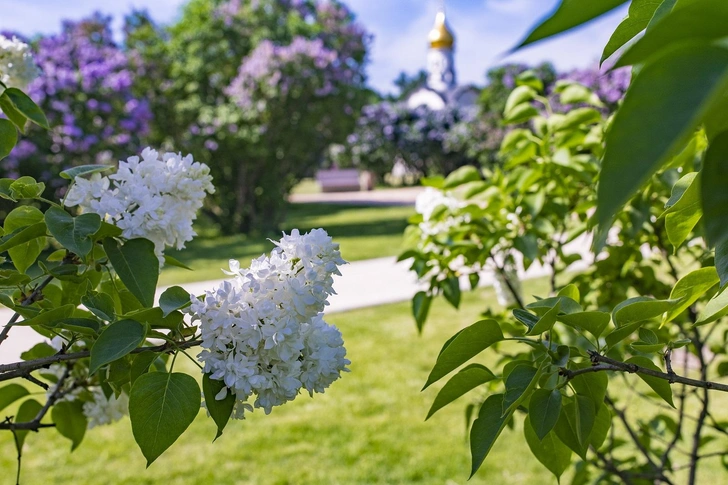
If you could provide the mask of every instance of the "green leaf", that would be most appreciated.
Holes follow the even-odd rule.
[[[27,361],[51,356],[57,353],[57,350],[46,342],[40,342],[27,351],[22,352],[20,356],[23,360]]]
[[[596,408],[593,402],[590,398],[584,396],[576,395],[574,401],[564,406],[569,423],[574,431],[579,442],[583,446],[588,446],[588,438],[594,426],[596,415]]]
[[[598,221],[603,228],[607,225],[621,206],[633,195],[642,184],[687,142],[713,103],[717,101],[725,90],[728,70],[728,50],[719,47],[703,45],[690,45],[671,50],[657,60],[646,65],[635,78],[606,136],[606,146],[598,190]]]
[[[62,320],[66,319],[72,315],[75,309],[75,306],[71,304],[67,304],[50,310],[44,311],[31,318],[20,321],[15,325],[24,326],[36,326],[40,325],[51,326]]]
[[[443,294],[445,298],[456,310],[459,306],[461,298],[461,292],[460,288],[459,279],[457,276],[449,276],[443,283]]]
[[[480,364],[470,364],[461,370],[445,384],[436,397],[425,419],[426,421],[439,410],[476,387],[492,380],[495,378],[494,374],[488,369]]]
[[[677,182],[673,188],[671,197],[666,204],[667,208],[664,213],[666,230],[670,243],[676,248],[680,246],[685,241],[699,221],[702,215],[701,209],[700,192],[700,185],[697,171],[684,176]]]
[[[14,88],[8,88],[4,93],[12,102],[16,109],[32,122],[48,130],[49,126],[46,117],[40,108],[24,93],[20,89]]]
[[[9,155],[17,143],[18,136],[16,127],[12,122],[6,119],[0,119],[0,160]]]
[[[632,0],[630,6],[628,15],[619,25],[612,35],[604,49],[600,62],[602,63],[633,38],[647,27],[663,0]]]
[[[175,442],[194,420],[200,408],[201,400],[201,391],[194,378],[186,374],[154,372],[143,375],[137,379],[131,390],[129,402],[129,413],[134,437],[147,461],[147,467]]]
[[[570,381],[577,394],[589,398],[597,409],[604,401],[606,395],[608,383],[608,378],[607,374],[603,372],[597,373],[590,373],[578,375]],[[573,364],[573,369],[583,369],[591,366],[590,363]]]
[[[25,133],[25,126],[27,123],[27,119],[15,106],[12,102],[9,97],[5,96],[3,91],[2,95],[0,95],[0,109],[14,125],[23,133]]]
[[[505,393],[503,401],[503,416],[510,414],[528,397],[536,385],[542,373],[543,365],[537,369],[528,364],[522,364],[516,366],[508,375],[505,381]]]
[[[561,123],[557,127],[558,131],[569,130],[585,125],[588,125],[600,122],[602,120],[602,116],[600,112],[593,108],[578,108],[570,110],[565,116]]]
[[[130,379],[130,384],[133,385],[138,378],[148,372],[153,362],[158,358],[159,354],[152,351],[144,351],[135,355],[129,371]]]
[[[527,86],[532,88],[539,92],[543,92],[544,88],[543,82],[533,70],[530,69],[523,72],[516,77],[516,86]]]
[[[543,315],[558,303],[560,306],[560,311],[566,314],[578,313],[583,311],[583,308],[575,301],[570,298],[563,296],[556,296],[558,297],[545,298],[526,305],[527,309],[535,311],[538,315]]]
[[[481,407],[477,417],[472,426],[470,433],[470,442],[472,462],[471,473],[471,478],[477,471],[492,448],[494,443],[505,427],[512,415],[501,416],[503,404],[504,394],[496,394],[488,397]]]
[[[721,286],[725,286],[726,275],[728,275],[728,240],[717,245],[715,249],[715,263],[716,269],[719,275],[721,275]]]
[[[521,104],[517,106],[505,117],[504,122],[510,124],[518,124],[523,123],[538,115],[539,111],[534,107],[529,104]]]
[[[0,253],[4,252],[21,245],[45,236],[46,234],[46,226],[44,222],[41,222],[27,226],[21,230],[15,231],[0,239]]]
[[[115,322],[108,326],[101,334],[91,349],[90,356],[89,372],[93,374],[102,366],[118,359],[126,355],[136,348],[144,341],[146,332],[144,325],[134,320],[126,319]]]
[[[113,322],[116,317],[113,298],[106,294],[92,291],[82,297],[81,301],[84,306],[95,315],[102,320],[109,322]]]
[[[598,406],[598,410],[595,419],[594,425],[589,437],[589,443],[595,450],[599,449],[607,438],[611,425],[612,415],[605,403],[601,402]]]
[[[99,173],[104,172],[109,170],[114,167],[110,165],[80,165],[60,172],[60,176],[65,179],[70,180],[75,180],[76,177],[89,175],[95,173]]]
[[[704,325],[715,321],[723,317],[728,314],[728,286],[718,293],[708,302],[703,310],[700,314],[696,323],[696,325]]]
[[[527,333],[528,336],[533,335],[539,335],[545,332],[550,331],[553,326],[556,322],[557,316],[560,310],[561,302],[557,301],[554,307],[547,311],[538,321]]]
[[[622,327],[633,323],[647,321],[661,316],[675,306],[679,300],[658,300],[646,297],[633,297],[621,303],[614,308],[612,315],[612,319],[617,327]]]
[[[643,325],[644,321],[637,321],[617,328],[605,336],[605,340],[609,349],[615,346],[615,345],[631,335],[635,331]]]
[[[563,288],[558,292],[557,296],[561,296],[569,298],[577,303],[580,302],[580,293],[577,286],[573,284],[569,284]]]
[[[575,104],[588,104],[592,106],[602,107],[603,104],[597,95],[588,88],[587,87],[577,83],[569,83],[563,86],[560,92],[560,103],[564,105]],[[601,115],[595,120],[597,121],[601,120]]]
[[[145,308],[151,308],[154,303],[154,297],[159,274],[159,262],[154,251],[154,244],[149,240],[140,238],[128,240],[121,246],[113,238],[105,238],[103,242],[103,246],[117,274],[127,288],[139,301]]]
[[[80,257],[85,257],[91,250],[93,246],[93,242],[91,238],[100,228],[101,224],[101,218],[96,214],[92,213],[82,214],[74,218],[64,210],[52,206],[45,214],[45,221],[49,231],[63,246]]]
[[[191,294],[179,286],[173,286],[166,289],[161,295],[159,301],[159,306],[163,311],[163,316],[166,317],[172,312],[186,307],[191,304]]]
[[[641,379],[659,395],[664,400],[671,406],[675,407],[673,402],[671,386],[667,380],[643,374],[638,372],[637,376]],[[647,357],[639,356],[634,356],[624,362],[628,364],[634,364],[638,366],[659,372],[663,371]]]
[[[509,118],[516,107],[521,105],[524,103],[529,103],[538,96],[538,92],[533,87],[522,85],[517,87],[511,92],[506,101],[504,113],[505,118]]]
[[[512,312],[515,318],[522,323],[528,327],[529,331],[539,322],[539,317],[527,311],[519,309],[514,309]]]
[[[628,0],[592,0],[588,2],[584,2],[581,0],[561,0],[557,9],[553,12],[528,34],[524,40],[518,45],[517,50],[525,46],[545,39],[552,36],[557,35],[589,22],[607,13],[617,7],[625,3]]]
[[[41,182],[38,182],[30,176],[22,176],[11,183],[9,187],[10,193],[13,199],[17,200],[26,199],[35,199],[41,196],[45,188],[45,184]]]
[[[180,325],[183,320],[183,316],[181,312],[176,311],[172,311],[168,316],[164,317],[161,308],[156,307],[149,309],[143,309],[130,312],[124,315],[125,318],[129,318],[139,322],[148,324],[153,328],[164,328],[174,330],[178,330]]]
[[[412,301],[412,312],[415,319],[418,331],[421,332],[428,315],[430,306],[433,298],[423,291],[420,291],[415,294]]]
[[[178,260],[170,256],[166,255],[165,254],[164,259],[165,265],[177,267],[191,271],[193,271],[194,270],[190,267],[184,264]]]
[[[662,324],[671,321],[685,310],[702,296],[720,281],[715,267],[705,267],[692,272],[680,279],[673,288],[670,295],[670,299],[679,300],[679,303],[673,306],[666,314],[663,319]]]
[[[728,193],[725,189],[728,183],[728,132],[723,132],[713,138],[706,152],[701,173],[701,198],[706,238],[711,248],[728,244]],[[728,271],[719,271],[722,287],[728,283]]]
[[[28,390],[24,387],[18,384],[13,383],[0,388],[0,412],[9,405],[21,398],[26,396],[30,394]]]
[[[559,390],[538,389],[534,391],[531,397],[528,408],[528,419],[535,435],[539,441],[543,440],[555,426],[561,410],[562,402],[561,394]]]
[[[435,365],[429,375],[423,390],[493,344],[503,339],[503,334],[497,322],[492,319],[487,319],[478,322],[460,331],[443,349],[438,357]]]
[[[56,403],[51,410],[51,416],[57,431],[63,436],[71,440],[72,444],[71,451],[75,450],[82,441],[86,431],[88,423],[87,419],[83,411],[83,402],[76,400],[72,401],[64,401]]]
[[[442,189],[451,189],[469,182],[480,181],[482,180],[479,170],[475,167],[471,165],[467,165],[456,170],[448,175],[443,185]]]
[[[33,421],[43,407],[39,402],[34,399],[28,399],[21,404],[16,414],[14,422],[17,423],[24,423]],[[15,434],[17,438],[17,449],[22,450],[26,437],[30,430],[17,430]]]
[[[674,45],[692,41],[700,41],[706,45],[712,41],[728,36],[728,6],[725,2],[712,0],[694,0],[679,8],[675,9],[656,24],[640,39],[631,46],[616,63],[615,67],[639,64],[661,51]]]
[[[40,233],[41,228],[36,224],[43,223],[42,232],[45,236],[45,230],[44,217],[42,212],[33,206],[20,206],[11,211],[7,216],[4,223],[4,227],[5,233],[11,233],[18,229],[28,226],[32,226],[37,225],[33,229],[28,228],[29,235],[22,230],[18,235],[19,239],[22,234],[24,238]],[[5,242],[2,246],[7,247],[8,253],[14,265],[19,272],[24,273],[35,261],[40,254],[45,244],[45,237],[37,237],[17,245],[14,241],[11,247],[12,239]]]
[[[232,414],[236,399],[234,394],[229,389],[222,400],[217,400],[216,397],[221,390],[226,387],[223,381],[211,379],[206,372],[203,376],[203,392],[205,400],[205,407],[217,426],[217,431],[213,442],[223,434],[223,431]]]
[[[605,312],[591,311],[587,312],[583,312],[561,315],[558,316],[558,320],[571,327],[584,330],[599,338],[608,325],[611,319],[610,314]]]
[[[662,2],[656,10],[654,14],[647,27],[648,31],[652,29],[655,25],[672,11],[676,4],[678,0],[662,0]],[[683,1],[683,6],[685,3]]]
[[[100,328],[100,323],[96,320],[85,318],[68,318],[59,322],[56,327],[87,335],[98,335]]]
[[[553,473],[558,480],[571,463],[571,459],[572,451],[558,439],[555,433],[551,432],[540,438],[534,430],[533,419],[533,415],[529,413],[524,422],[524,433],[526,441],[532,453],[540,463]]]
[[[566,404],[562,406],[561,412],[553,430],[560,441],[583,459],[585,459],[588,445],[580,442],[577,434],[578,418],[577,420],[578,411],[573,399],[568,399]]]

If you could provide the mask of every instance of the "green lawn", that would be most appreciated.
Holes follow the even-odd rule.
[[[286,219],[281,228],[287,232],[294,228],[305,231],[315,228],[323,228],[341,245],[343,258],[350,261],[397,255],[401,250],[402,235],[408,219],[414,212],[413,207],[368,207],[348,205],[324,204],[291,204]],[[178,252],[167,252],[195,270],[189,271],[173,267],[165,268],[161,275],[159,284],[164,285],[224,278],[221,268],[228,269],[228,259],[239,259],[245,267],[250,259],[270,250],[274,245],[264,237],[250,237],[246,235],[220,236],[211,231],[200,230],[200,235],[188,244],[186,249]],[[280,236],[270,235],[273,239]]]
[[[311,399],[305,395],[267,415],[258,410],[244,421],[232,421],[221,438],[212,445],[215,427],[202,411],[187,433],[148,469],[133,439],[127,418],[114,425],[90,430],[80,448],[69,455],[70,443],[51,429],[26,439],[22,484],[252,484],[266,485],[371,484],[547,484],[556,482],[528,451],[522,435],[522,416],[517,416],[515,430],[506,430],[476,476],[468,483],[470,460],[464,430],[464,406],[473,396],[466,396],[437,413],[429,422],[422,421],[441,383],[424,392],[419,392],[444,341],[460,328],[474,322],[487,301],[495,300],[491,289],[482,289],[465,295],[459,313],[437,300],[423,335],[418,337],[410,318],[408,302],[331,315],[327,319],[343,331],[352,370],[323,394]],[[9,433],[0,434],[0,485],[14,483],[15,453]],[[724,483],[725,473],[717,460],[707,460],[697,483]],[[621,405],[641,405],[641,401],[631,401],[630,387],[648,390],[631,375],[619,396]],[[713,393],[717,418],[724,419],[727,412],[723,394]],[[526,283],[526,294],[545,294],[545,279]],[[657,407],[643,406],[636,411],[646,420],[656,414]],[[496,368],[493,354],[486,353],[479,361]],[[186,360],[179,361],[195,376],[195,367]],[[682,447],[690,446],[687,435]],[[570,483],[568,473],[561,483]],[[683,475],[675,483],[685,483]],[[12,414],[12,406],[3,413]],[[715,446],[725,442],[720,437]]]

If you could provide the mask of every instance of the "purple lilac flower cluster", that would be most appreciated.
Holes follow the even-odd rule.
[[[412,110],[401,104],[387,102],[364,107],[356,129],[348,138],[345,150],[336,153],[336,164],[358,166],[372,171],[381,177],[390,171],[395,161],[401,161],[411,170],[424,174],[448,174],[462,165],[486,162],[482,157],[489,149],[496,150],[498,143],[489,143],[493,138],[502,136],[500,130],[475,108],[448,107],[442,110],[432,110],[422,106]]]
[[[322,97],[333,93],[339,83],[350,84],[355,72],[344,63],[340,62],[338,53],[325,47],[321,39],[311,40],[296,36],[289,45],[279,46],[268,40],[262,41],[249,56],[244,59],[238,71],[238,75],[232,82],[226,92],[242,109],[258,111],[265,109],[265,104],[256,102],[261,98],[285,97],[289,95],[296,96],[301,89],[301,83],[311,79],[315,80],[314,92],[316,96]],[[293,69],[297,72],[296,76],[291,75]]]
[[[42,73],[28,88],[28,94],[44,111],[52,128],[50,134],[40,130],[31,131],[19,144],[3,165],[3,176],[32,175],[47,182],[52,180],[58,172],[72,165],[113,162],[123,153],[137,150],[141,145],[140,140],[148,131],[151,114],[146,102],[133,96],[131,90],[134,76],[125,53],[112,39],[111,18],[96,14],[89,18],[76,22],[64,21],[61,33],[42,38],[37,43],[35,58]]]

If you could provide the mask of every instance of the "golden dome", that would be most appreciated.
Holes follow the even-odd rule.
[[[439,11],[437,14],[434,27],[429,34],[429,40],[431,48],[452,48],[454,44],[454,36],[447,25],[444,11]]]

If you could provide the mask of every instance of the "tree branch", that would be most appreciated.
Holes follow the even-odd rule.
[[[708,415],[709,401],[709,395],[708,388],[704,388],[703,393],[702,404],[701,409],[693,436],[692,452],[690,459],[690,464],[688,482],[689,485],[693,485],[696,483],[697,469],[699,458],[698,454],[700,446],[702,430],[706,419]],[[696,353],[700,363],[700,368],[701,378],[704,379],[707,377],[707,368],[703,352],[703,342],[698,328],[693,328],[694,336],[693,343],[696,349]]]
[[[645,458],[647,462],[652,468],[660,479],[667,483],[671,483],[664,475],[654,460],[653,460],[648,451],[643,445],[627,420],[624,411],[616,406],[609,396],[605,396],[605,402],[612,408],[619,418],[630,437],[637,448]]]
[[[47,276],[33,291],[28,297],[21,302],[21,307],[27,307],[34,303],[41,294],[42,290],[53,280],[54,276]],[[0,332],[0,344],[7,339],[10,330],[20,317],[20,314],[16,312]]]
[[[47,367],[55,363],[74,361],[78,360],[82,358],[89,357],[91,351],[82,351],[69,354],[57,354],[52,356],[26,361],[9,364],[0,365],[0,382],[19,377],[23,377],[32,371]],[[136,354],[147,351],[165,353],[180,349],[186,349],[200,345],[203,342],[199,340],[192,340],[179,343],[166,343],[162,345],[151,347],[142,347],[134,349],[129,353]]]
[[[673,373],[672,375],[633,364],[629,364],[609,358],[594,351],[589,351],[590,356],[593,366],[588,368],[571,370],[563,368],[560,370],[560,374],[570,380],[579,375],[587,373],[605,371],[615,371],[642,374],[665,380],[671,383],[677,383],[684,384],[688,386],[724,392],[728,392],[728,385],[711,381],[694,379],[681,376]]]

